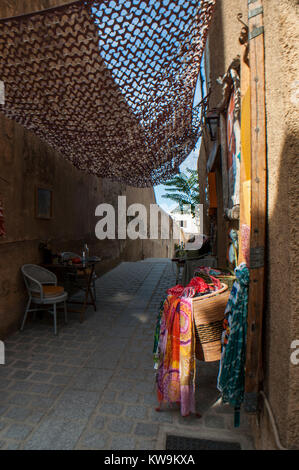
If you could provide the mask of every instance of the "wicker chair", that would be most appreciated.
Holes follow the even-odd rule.
[[[75,253],[71,252],[65,252],[61,254],[62,261],[67,261],[74,258],[80,258],[82,261],[82,257],[79,255]],[[96,273],[94,273],[91,281],[92,291],[93,289],[93,294],[95,302],[96,302],[96,284],[97,277]],[[75,277],[76,277],[77,284],[78,286],[79,287],[84,290],[84,287],[80,281],[81,281],[80,276],[77,275],[79,274],[71,273],[69,274]]]
[[[21,331],[24,329],[25,323],[29,312],[33,311],[44,310],[46,305],[47,306],[53,305],[53,310],[47,310],[54,315],[54,334],[57,335],[57,304],[63,303],[64,305],[65,322],[67,323],[67,313],[66,302],[68,295],[68,293],[64,291],[64,287],[57,286],[57,278],[54,273],[40,266],[29,264],[25,264],[21,269],[29,297],[24,316],[21,327]],[[30,308],[32,303],[36,305],[36,308]]]

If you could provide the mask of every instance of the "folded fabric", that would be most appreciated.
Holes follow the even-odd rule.
[[[216,278],[210,275],[211,276],[209,276],[212,282],[212,284],[208,284],[199,276],[194,277],[190,282],[187,287],[191,287],[195,288],[196,292],[199,293],[210,293],[208,292],[219,290],[221,287],[221,282]]]
[[[210,291],[210,287],[209,286],[202,278],[198,277],[193,277],[187,286],[188,287],[192,287],[198,292],[202,293],[203,292],[208,292]]]
[[[196,273],[198,273],[203,272],[209,275],[214,276],[218,276],[222,274],[222,272],[221,271],[211,267],[207,266],[200,266],[196,268],[194,272],[195,275],[201,275]]]
[[[167,290],[167,295],[174,295],[179,297],[180,296],[183,294],[185,287],[179,284]]]

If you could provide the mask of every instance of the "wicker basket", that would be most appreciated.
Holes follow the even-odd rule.
[[[223,283],[221,289],[213,293],[192,299],[192,305],[195,325],[196,341],[196,358],[201,361],[210,362],[220,360],[221,354],[221,338],[223,326],[224,313],[230,293],[227,285]]]
[[[226,269],[218,268],[221,272],[222,273],[218,275],[214,273],[213,277],[217,278],[220,282],[227,285],[229,290],[231,290],[236,279],[236,276],[231,272]],[[202,271],[196,269],[194,272],[194,275],[200,277],[208,284],[213,284],[213,280],[212,282],[211,279],[210,275]]]
[[[223,275],[221,276],[217,276],[217,280],[218,278],[220,282],[225,284],[227,285],[230,292],[236,279],[236,276],[232,275]]]

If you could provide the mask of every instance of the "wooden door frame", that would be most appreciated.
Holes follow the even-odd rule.
[[[263,0],[248,0],[248,37],[250,66],[251,112],[251,219],[250,242],[250,279],[248,311],[247,351],[246,360],[245,388],[244,407],[247,412],[257,413],[259,392],[263,378],[262,359],[262,331],[264,306],[265,264],[266,224],[267,168],[266,139],[265,81],[264,33],[263,18]]]

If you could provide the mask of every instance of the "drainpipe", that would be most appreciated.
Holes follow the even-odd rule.
[[[274,437],[276,445],[279,450],[289,450],[283,446],[282,445],[280,441],[279,435],[277,427],[273,413],[269,402],[264,392],[265,391],[260,391],[260,394],[263,398],[269,417],[272,428],[274,433]]]

